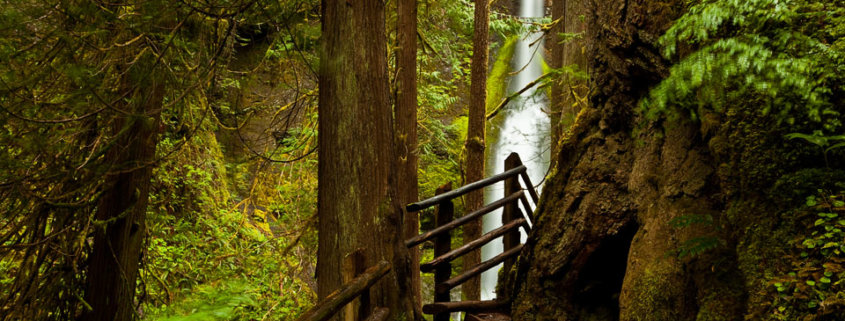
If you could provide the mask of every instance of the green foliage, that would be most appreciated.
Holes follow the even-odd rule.
[[[828,153],[839,148],[845,147],[845,135],[838,135],[828,136],[823,134],[821,130],[816,130],[811,135],[799,133],[792,133],[785,135],[786,138],[793,139],[801,139],[820,148],[824,157],[825,163],[829,168],[830,164],[828,158]]]
[[[201,131],[188,145],[169,157],[155,172],[148,216],[149,234],[142,277],[144,288],[146,320],[218,320],[253,319],[284,320],[297,318],[315,299],[309,282],[313,282],[307,272],[315,263],[316,234],[308,227],[314,214],[313,206],[316,202],[316,162],[312,159],[284,166],[290,170],[281,174],[273,170],[251,173],[256,181],[273,182],[272,176],[280,179],[273,188],[261,188],[264,184],[251,187],[255,201],[243,201],[235,207],[229,196],[224,159],[216,140],[210,132]],[[269,210],[253,204],[269,202]],[[168,139],[159,144],[165,146],[172,144]]]
[[[696,120],[702,108],[723,111],[726,106],[753,102],[762,114],[772,114],[780,121],[792,124],[806,120],[821,126],[827,131],[833,131],[842,126],[840,118],[845,69],[840,35],[845,14],[842,1],[825,2],[804,0],[751,0],[699,1],[660,38],[667,59],[682,55],[679,62],[671,67],[671,74],[656,87],[642,103],[646,115],[653,118],[668,111],[671,106],[678,106]],[[688,47],[695,49],[687,55]]]
[[[179,306],[168,310],[165,305],[159,313],[170,315],[169,317],[152,318],[163,321],[193,321],[216,320],[230,320],[238,318],[239,315],[244,313],[248,307],[255,304],[256,290],[241,280],[222,285],[215,283],[205,284],[194,288],[189,297]]]
[[[472,54],[473,4],[469,1],[428,1],[420,4],[420,16],[419,33],[421,41],[421,51],[418,55],[420,78],[418,82],[418,121],[420,128],[418,142],[420,195],[424,198],[432,196],[437,187],[448,182],[460,183],[460,157],[466,135],[466,104],[469,86],[470,62]],[[524,28],[522,23],[508,15],[492,13],[490,24],[491,32],[504,39],[514,36]],[[503,81],[510,63],[508,59],[496,64],[488,82],[488,97],[496,97],[499,84],[491,79]],[[512,42],[505,41],[499,48],[500,57],[513,51]]]
[[[793,241],[794,255],[787,258],[791,264],[786,273],[770,280],[770,287],[767,294],[771,299],[768,310],[769,318],[776,320],[838,320],[845,316],[845,241],[845,194],[826,194],[820,190],[818,195],[807,197],[804,210],[812,215],[806,216],[806,230]]]
[[[835,149],[845,147],[845,135],[825,136],[822,132],[817,130],[811,135],[799,133],[791,133],[786,135],[786,138],[793,139],[802,139],[806,141],[823,149],[825,153]]]

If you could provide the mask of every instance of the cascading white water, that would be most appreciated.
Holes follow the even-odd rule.
[[[512,152],[518,153],[527,169],[529,176],[534,184],[541,182],[549,167],[549,141],[550,123],[548,115],[542,111],[549,102],[544,94],[538,93],[532,88],[510,102],[508,106],[492,121],[489,137],[492,143],[488,148],[486,169],[488,175],[500,173],[504,170],[504,160]],[[543,44],[540,31],[521,36],[516,45],[511,70],[520,72],[512,77],[508,89],[510,93],[516,92],[542,75],[541,54]],[[495,298],[495,288],[500,266],[483,273],[481,277],[481,299],[486,300]],[[520,17],[540,19],[544,16],[544,0],[520,0]],[[502,253],[503,243],[499,240],[490,243],[482,248],[482,262]],[[483,222],[483,233],[487,232],[501,226],[501,210],[485,216]],[[489,201],[504,197],[503,182],[485,189],[485,199]],[[523,243],[526,236],[523,231],[522,236]]]

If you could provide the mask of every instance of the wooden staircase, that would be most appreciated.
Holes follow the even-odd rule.
[[[449,321],[449,312],[467,312],[465,320],[510,320],[510,298],[502,297],[492,300],[450,302],[449,290],[502,263],[506,271],[512,267],[523,246],[520,242],[519,226],[528,232],[530,228],[529,222],[533,222],[532,214],[533,210],[525,194],[526,190],[536,205],[538,201],[538,196],[517,153],[512,153],[505,161],[505,172],[463,186],[451,191],[451,184],[443,185],[437,192],[436,196],[407,206],[407,212],[417,212],[430,207],[435,207],[435,222],[437,227],[407,240],[404,244],[409,248],[420,244],[428,240],[434,239],[434,260],[419,265],[421,272],[433,272],[435,284],[434,302],[423,306],[423,313],[434,315],[434,321]],[[499,208],[503,208],[502,219],[502,226],[489,232],[474,240],[466,241],[462,247],[452,250],[450,232],[456,228],[468,222],[479,219]],[[505,186],[503,198],[453,220],[453,199],[502,181]],[[451,261],[503,236],[504,252],[467,270],[457,276],[451,277]],[[525,184],[524,189],[519,183],[520,176]],[[521,202],[524,211],[518,207]]]

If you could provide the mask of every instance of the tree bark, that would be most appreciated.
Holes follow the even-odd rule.
[[[758,106],[729,105],[721,114],[701,108],[697,122],[684,116],[647,119],[639,113],[638,103],[668,72],[669,62],[659,57],[657,39],[682,12],[684,1],[659,1],[595,0],[586,2],[586,44],[590,77],[594,89],[588,106],[583,107],[569,132],[562,137],[556,169],[544,188],[535,224],[516,269],[515,300],[512,307],[514,320],[728,320],[761,319],[752,312],[768,303],[764,294],[772,288],[765,275],[771,265],[783,263],[783,249],[775,249],[790,241],[790,224],[780,215],[785,209],[782,195],[772,194],[778,180],[802,173],[809,166],[817,166],[782,137],[791,130],[789,125],[777,125],[776,116],[760,114]],[[684,258],[675,253],[702,236],[720,240],[718,247]],[[713,218],[711,224],[675,228],[671,222],[692,216]]]
[[[128,80],[124,80],[123,88],[131,91],[134,86],[133,101],[125,110],[131,113],[117,120],[112,126],[112,132],[118,141],[106,154],[112,165],[105,178],[106,186],[95,216],[97,228],[94,234],[94,245],[87,274],[86,302],[93,308],[83,314],[82,320],[134,320],[137,314],[134,308],[137,277],[145,232],[145,220],[153,162],[157,145],[156,132],[163,100],[164,88],[152,75],[149,79],[142,79],[142,84],[130,84]],[[146,73],[140,66],[132,66],[128,74]],[[128,61],[134,57],[130,55],[122,58]]]
[[[342,285],[341,265],[343,257],[359,248],[363,248],[367,266],[385,259],[392,264],[391,272],[370,289],[370,306],[363,308],[366,315],[374,306],[389,307],[392,319],[416,319],[416,315],[410,289],[410,260],[403,241],[403,215],[396,187],[397,173],[392,111],[389,97],[384,2],[380,0],[347,1],[343,0],[323,0],[322,5],[322,45],[319,78],[319,91],[318,239],[318,296],[321,300]]]
[[[484,166],[485,137],[486,87],[489,53],[489,1],[476,1],[474,16],[473,53],[471,64],[471,77],[470,100],[468,116],[468,131],[466,143],[467,158],[465,172],[465,177],[467,184],[483,178],[485,165]],[[462,291],[465,300],[480,300],[480,278],[475,276],[462,285]],[[465,198],[465,209],[467,213],[477,210],[483,206],[483,191],[479,190],[467,194]],[[481,220],[475,220],[463,226],[464,242],[466,243],[481,236]],[[480,263],[480,250],[474,250],[463,257],[464,270],[468,270]]]
[[[418,201],[418,178],[417,174],[418,166],[417,143],[417,84],[416,79],[417,61],[417,5],[416,0],[399,0],[397,4],[398,17],[397,24],[397,34],[399,46],[397,54],[397,87],[395,112],[399,171],[399,196],[400,204],[409,204]],[[411,289],[416,305],[421,307],[421,285],[419,268],[420,254],[418,247],[414,247],[410,250],[411,266]],[[405,217],[405,225],[404,238],[408,239],[419,235],[419,213],[408,213],[402,206]]]
[[[586,30],[586,0],[553,0],[551,10],[553,20],[560,19],[550,31],[550,53],[549,66],[555,69],[570,66],[577,66],[577,70],[588,71],[587,44],[582,37],[577,37],[562,41],[559,34],[584,34]],[[589,93],[587,80],[575,76],[569,73],[560,74],[559,82],[551,87],[550,108],[551,112],[550,116],[552,131],[552,150],[554,155],[564,130],[572,124],[580,108],[586,106]]]

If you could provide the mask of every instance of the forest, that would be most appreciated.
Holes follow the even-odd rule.
[[[358,321],[541,320],[592,321],[845,320],[845,0],[0,0],[0,320],[225,320]]]

